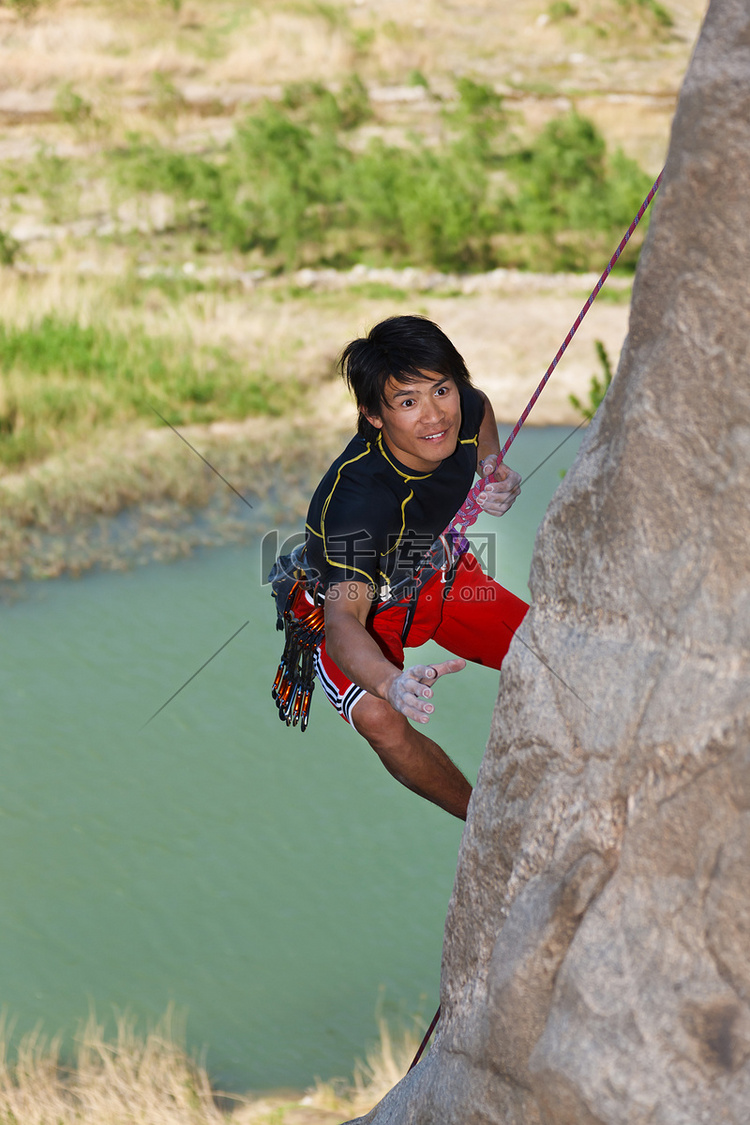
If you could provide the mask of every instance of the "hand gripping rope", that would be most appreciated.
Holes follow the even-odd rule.
[[[611,258],[602,274],[519,419],[499,453],[498,462],[503,461],[506,454],[530,414],[541,393],[575,334],[653,199],[659,187],[663,175],[661,171],[634,219]],[[462,552],[467,549],[466,531],[473,525],[482,511],[476,500],[486,485],[486,480],[482,479],[473,486],[464,503],[444,533],[452,532],[456,550]]]
[[[623,251],[658,190],[663,176],[663,170],[657,178],[630,226],[618,246],[594,288],[511,433],[499,453],[498,462],[502,461],[529,415],[550,377]],[[476,521],[482,510],[476,499],[486,485],[486,479],[481,479],[471,489],[464,503],[444,532],[444,536],[451,534],[455,553],[462,553],[469,548],[465,533]],[[417,1065],[439,1020],[441,1010],[439,1007],[408,1070],[412,1070]]]

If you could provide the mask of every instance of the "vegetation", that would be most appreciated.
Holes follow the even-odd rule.
[[[42,0],[3,0],[4,4],[11,9],[23,16],[27,16],[35,12],[42,2]]]
[[[522,147],[513,136],[502,99],[488,85],[460,78],[456,106],[443,114],[442,136],[436,143],[414,133],[404,147],[378,137],[353,145],[351,137],[373,114],[365,86],[352,76],[336,96],[319,82],[288,86],[281,103],[267,102],[239,123],[228,145],[211,153],[185,152],[148,137],[132,135],[128,144],[100,152],[94,168],[42,148],[25,168],[4,171],[2,187],[17,198],[36,194],[44,201],[50,221],[61,223],[74,218],[81,187],[96,174],[106,177],[114,200],[132,199],[144,216],[156,192],[171,199],[175,210],[169,230],[192,239],[193,252],[234,251],[274,270],[308,265],[349,266],[356,263],[430,266],[441,270],[466,271],[506,266],[547,270],[593,268],[638,208],[650,184],[649,177],[619,151],[608,153],[602,136],[592,123],[574,112],[550,122],[535,139]],[[57,94],[57,109],[62,118],[79,128],[96,128],[98,119],[90,103],[66,84]],[[179,97],[168,80],[156,75],[162,120],[179,109]],[[625,261],[635,263],[635,246]]]
[[[281,104],[267,102],[239,125],[228,147],[212,155],[177,152],[150,139],[132,137],[130,145],[112,152],[112,175],[121,192],[137,197],[158,191],[175,200],[177,226],[193,235],[200,249],[236,250],[278,269],[303,265],[408,264],[462,271],[508,266],[542,269],[587,268],[599,263],[603,249],[631,219],[649,187],[649,177],[619,151],[608,155],[605,142],[593,123],[573,112],[550,123],[532,143],[522,147],[513,139],[502,99],[490,86],[464,78],[457,83],[457,107],[444,114],[444,137],[436,144],[415,133],[403,148],[376,137],[355,148],[346,137],[373,114],[362,81],[352,77],[337,96],[318,83],[288,86]]]
[[[337,1080],[317,1086],[301,1096],[239,1097],[213,1092],[205,1067],[192,1059],[183,1047],[181,1030],[174,1028],[174,1020],[168,1016],[146,1036],[138,1033],[131,1018],[118,1018],[116,1038],[110,1039],[93,1016],[77,1038],[77,1053],[73,1066],[61,1060],[60,1040],[46,1041],[38,1032],[27,1037],[19,1047],[15,1061],[8,1061],[7,1036],[3,1036],[0,1066],[0,1120],[18,1125],[38,1125],[49,1122],[58,1125],[193,1125],[284,1125],[288,1118],[326,1125],[367,1112],[403,1075],[418,1045],[417,1035],[407,1034],[394,1041],[385,1023],[380,1025],[381,1041],[356,1068],[353,1081]]]
[[[8,266],[12,266],[20,249],[20,244],[7,233],[0,229],[0,265]]]
[[[145,417],[152,424],[161,424],[155,411],[173,425],[253,415],[279,415],[291,390],[262,374],[250,375],[223,346],[194,348],[189,340],[178,341],[166,336],[150,336],[139,325],[126,332],[100,323],[82,324],[77,320],[49,314],[22,326],[0,323],[0,464],[11,467],[35,460],[101,428]]]
[[[595,345],[602,372],[601,376],[594,374],[591,378],[588,394],[588,404],[584,403],[574,394],[569,395],[569,400],[572,406],[581,414],[583,418],[590,421],[603,400],[612,381],[613,373],[611,360],[602,341],[596,340]]]
[[[266,101],[239,122],[226,145],[197,153],[151,137],[133,135],[127,145],[99,145],[89,156],[70,158],[44,145],[25,164],[9,165],[0,173],[0,185],[12,200],[39,199],[51,223],[64,224],[81,217],[81,199],[92,184],[107,185],[111,206],[136,218],[111,222],[109,238],[122,244],[135,236],[141,244],[156,197],[167,217],[156,235],[165,250],[175,240],[192,255],[227,254],[274,272],[302,266],[416,265],[461,272],[504,266],[544,269],[596,267],[641,203],[649,178],[619,151],[611,155],[594,124],[574,112],[553,120],[526,145],[517,141],[503,100],[490,85],[464,77],[456,82],[456,99],[441,110],[438,136],[410,135],[402,145],[377,136],[364,140],[359,130],[374,118],[366,86],[353,74],[334,92],[318,81],[289,84],[278,102]],[[226,346],[194,347],[190,335],[155,335],[136,322],[52,311],[40,316],[0,320],[0,467],[19,468],[91,435],[144,417],[158,423],[155,410],[173,425],[280,413],[296,388],[273,381],[261,370],[249,375]],[[97,109],[66,82],[58,90],[54,106],[59,118],[83,135],[103,138]],[[183,275],[140,281],[131,294],[131,312],[136,315],[147,286],[160,287],[176,302],[202,286]],[[157,71],[151,80],[161,119],[167,122],[183,109],[181,95],[167,76]],[[18,242],[0,229],[0,265],[13,266],[20,249]],[[370,285],[360,295],[403,299],[403,291]],[[411,81],[423,87],[424,76],[415,71]]]
[[[577,24],[582,28],[593,32],[599,38],[628,35],[633,36],[653,35],[663,39],[669,36],[674,26],[674,20],[667,7],[658,0],[581,0],[574,4],[566,0],[552,0],[547,9],[548,17],[554,22],[564,21],[571,26]]]

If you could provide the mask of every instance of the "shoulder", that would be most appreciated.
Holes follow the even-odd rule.
[[[375,445],[356,435],[332,464],[318,486],[311,502],[309,515],[321,522],[325,521],[327,526],[348,524],[353,520],[361,525],[365,516],[376,523],[380,522],[377,516],[389,491],[382,457]]]
[[[471,385],[466,385],[459,388],[462,413],[462,420],[460,434],[461,439],[470,439],[477,436],[484,415],[486,398],[483,392]]]
[[[371,464],[373,459],[373,451],[370,443],[356,435],[341,453],[332,463],[320,481],[313,496],[313,502],[324,504],[331,494],[340,487],[342,480],[346,482],[368,475],[368,468]]]
[[[336,460],[332,463],[323,480],[331,478],[336,479],[343,474],[350,475],[362,472],[373,460],[373,448],[371,443],[357,434],[348,444]]]

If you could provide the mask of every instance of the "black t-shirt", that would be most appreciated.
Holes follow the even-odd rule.
[[[324,589],[338,581],[367,581],[382,593],[382,587],[412,575],[419,560],[456,514],[472,485],[476,471],[478,434],[484,411],[484,397],[472,386],[459,387],[462,417],[456,450],[430,473],[421,474],[397,461],[381,434],[372,443],[356,435],[323,478],[311,500],[306,521],[309,576],[320,580]]]

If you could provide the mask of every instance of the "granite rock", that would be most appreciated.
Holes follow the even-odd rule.
[[[747,0],[712,0],[677,107],[666,170],[636,279],[627,341],[615,380],[539,530],[532,565],[532,606],[504,665],[492,730],[462,843],[444,943],[441,1025],[430,1053],[360,1124],[385,1125],[746,1125],[750,1116],[750,292],[750,11]]]

